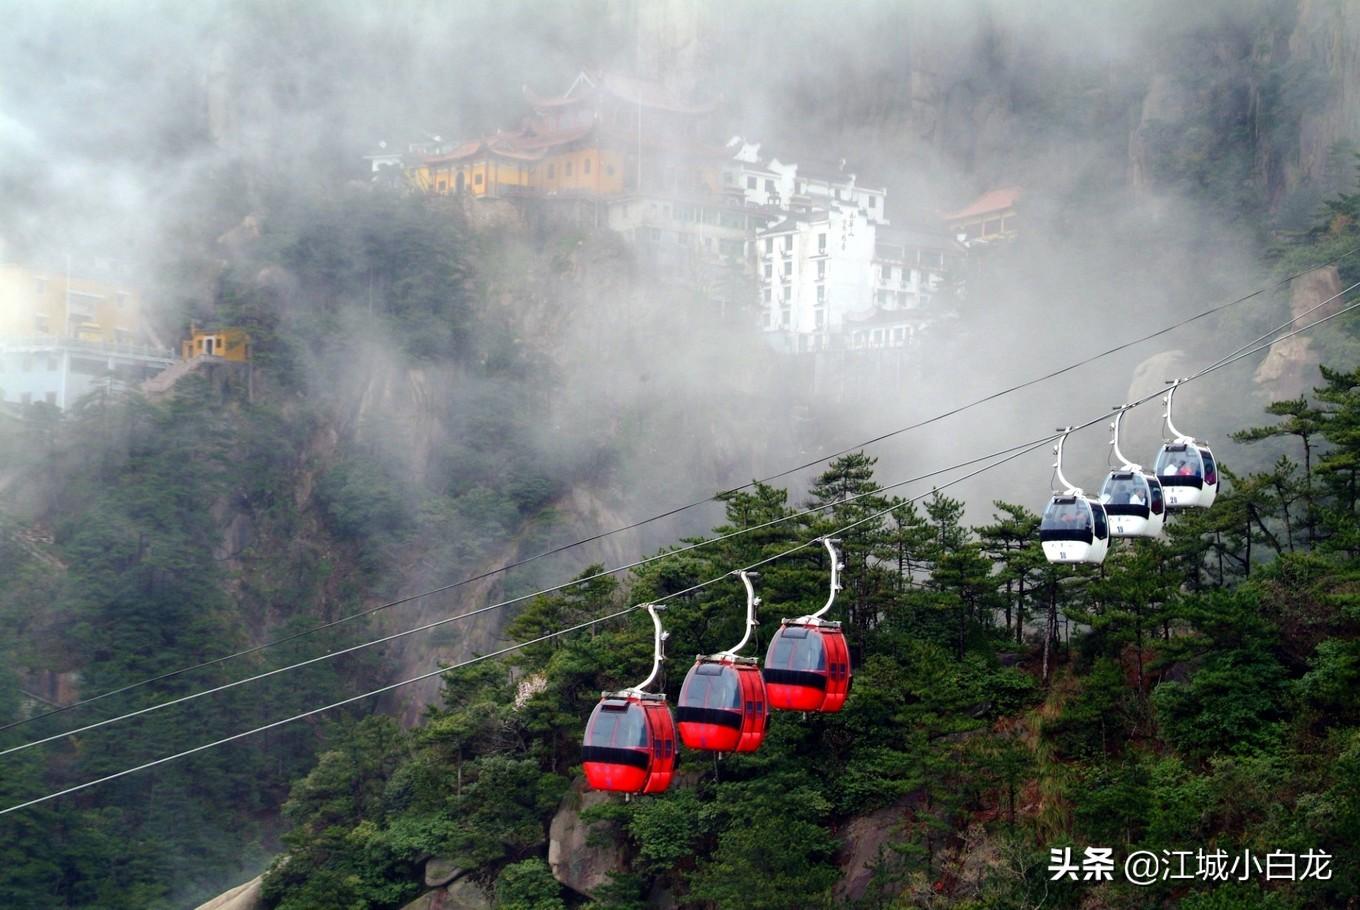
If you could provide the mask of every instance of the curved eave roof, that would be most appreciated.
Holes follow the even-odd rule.
[[[957,212],[941,215],[947,221],[963,220],[1003,211],[1015,206],[1021,195],[1021,187],[1007,187],[986,192],[965,208]]]

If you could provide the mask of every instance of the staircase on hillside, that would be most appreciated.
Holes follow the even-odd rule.
[[[148,394],[164,394],[174,388],[174,384],[191,373],[195,373],[210,363],[226,363],[226,360],[210,354],[200,354],[187,360],[183,360],[155,375],[141,385],[141,389]]]

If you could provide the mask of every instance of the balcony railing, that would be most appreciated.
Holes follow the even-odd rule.
[[[173,361],[178,358],[173,350],[124,343],[95,341],[84,339],[47,335],[0,337],[0,349],[13,351],[29,348],[51,348],[107,356],[111,355],[126,356]]]

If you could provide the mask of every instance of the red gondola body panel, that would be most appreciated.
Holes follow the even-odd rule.
[[[850,688],[852,676],[848,645],[839,624],[821,621],[803,622],[785,620],[771,642],[765,661],[764,675],[770,707],[775,710],[829,713],[838,712],[843,706]]]
[[[715,658],[699,657],[687,676],[677,703],[676,714],[681,739],[687,747],[707,751],[730,752],[753,752],[761,745],[769,722],[769,710],[763,677],[753,658]]]
[[[673,776],[677,752],[675,728],[671,712],[662,696],[621,694],[604,696],[592,713],[588,723],[582,752],[583,768],[589,786],[598,790],[629,793],[658,793],[667,789]]]

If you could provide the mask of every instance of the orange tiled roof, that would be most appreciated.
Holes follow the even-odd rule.
[[[1022,193],[1022,189],[1018,187],[1007,187],[989,191],[981,195],[965,208],[957,212],[947,213],[942,216],[946,221],[963,220],[1005,210],[1014,207]]]
[[[536,133],[525,130],[512,133],[500,132],[484,138],[463,143],[448,153],[423,159],[426,164],[437,164],[460,160],[484,153],[525,160],[539,160],[545,153],[553,148],[576,141],[590,134],[594,128],[593,123],[581,127],[544,133]]]

